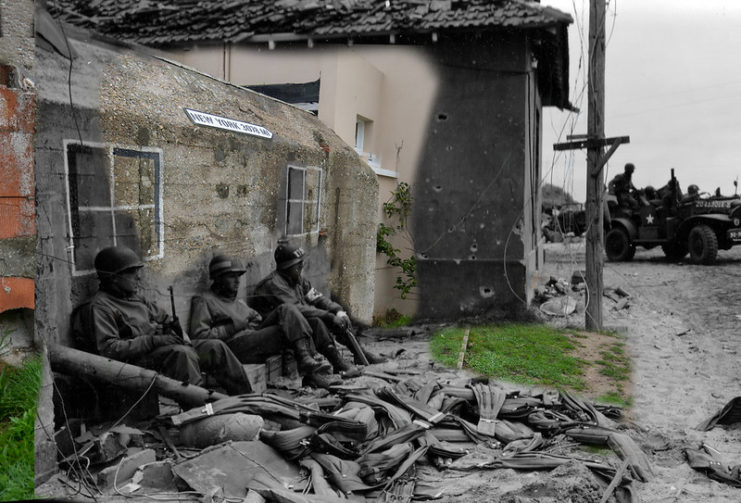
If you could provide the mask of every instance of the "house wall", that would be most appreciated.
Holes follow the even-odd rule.
[[[468,35],[440,41],[434,53],[438,65],[451,71],[441,72],[441,82],[428,126],[427,140],[417,176],[414,224],[420,298],[419,316],[423,318],[454,318],[463,316],[514,317],[526,306],[527,262],[532,242],[530,238],[532,222],[528,215],[532,162],[532,132],[529,100],[532,96],[533,74],[525,34],[514,32],[510,34]]]
[[[174,286],[177,314],[187,324],[190,296],[207,286],[207,264],[216,249],[242,258],[251,264],[242,288],[244,293],[273,267],[272,251],[285,230],[287,166],[305,169],[321,197],[316,228],[291,240],[302,244],[309,253],[305,274],[324,292],[333,296],[360,320],[370,320],[373,291],[372,270],[375,257],[375,212],[378,188],[374,174],[351,149],[314,116],[261,95],[130,50],[70,40],[77,54],[68,88],[68,61],[45,49],[38,50],[39,119],[37,123],[36,160],[40,244],[38,266],[37,328],[48,340],[69,343],[69,316],[72,309],[98,286],[91,264],[95,251],[113,242],[106,214],[78,211],[79,229],[74,220],[74,191],[77,186],[79,207],[98,207],[111,192],[117,199],[116,240],[140,250],[146,256],[145,295],[169,309],[168,286]],[[193,124],[183,112],[184,107],[262,126],[273,133],[272,140]],[[101,163],[77,162],[68,155],[80,141],[104,155]],[[87,232],[88,237],[72,242],[69,237]],[[66,183],[75,171],[78,185]]]

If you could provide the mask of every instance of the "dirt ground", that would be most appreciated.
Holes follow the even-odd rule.
[[[741,427],[729,428],[718,427],[708,432],[696,431],[694,427],[718,411],[733,398],[741,394],[741,367],[739,360],[741,345],[741,247],[719,253],[718,263],[713,266],[667,263],[659,249],[639,250],[632,262],[620,263],[605,262],[604,287],[621,287],[631,294],[630,308],[615,311],[613,301],[605,299],[603,313],[605,326],[620,329],[627,339],[627,349],[633,361],[633,405],[629,414],[635,426],[634,436],[653,461],[656,477],[649,482],[637,485],[642,502],[741,502],[741,490],[713,481],[688,466],[683,455],[684,447],[698,447],[703,442],[718,450],[728,465],[741,464]],[[547,245],[545,273],[569,280],[573,271],[583,269],[584,259],[583,243]],[[584,325],[584,313],[577,313],[569,317],[568,323]]]
[[[604,327],[616,329],[624,337],[634,370],[632,383],[627,389],[633,398],[633,404],[621,426],[647,454],[655,474],[651,480],[634,484],[641,502],[738,503],[741,499],[741,490],[715,481],[689,467],[684,456],[685,447],[698,448],[703,442],[719,451],[727,465],[741,464],[741,426],[730,428],[718,427],[708,432],[696,431],[694,427],[717,412],[734,397],[741,394],[738,354],[741,349],[741,266],[741,248],[720,253],[719,263],[711,267],[667,263],[659,250],[640,251],[630,263],[605,263],[604,287],[621,288],[630,294],[628,308],[616,310],[614,301],[604,298]],[[486,457],[485,449],[467,460],[469,466],[439,470],[424,461],[416,466],[416,482],[442,488],[442,502],[564,503],[600,503],[605,490],[605,483],[599,483],[582,463],[572,463],[550,471],[516,471],[509,469],[478,469],[476,455]],[[465,386],[473,374],[444,368],[430,360],[428,343],[431,326],[410,337],[389,336],[361,339],[371,350],[395,356],[389,363],[373,366],[370,370],[401,370],[424,377],[434,376],[440,383]],[[584,269],[583,243],[547,244],[543,283],[551,276],[569,281],[573,272]],[[592,450],[567,442],[554,453],[590,458],[617,466],[621,461],[609,450]],[[549,318],[548,322],[557,326],[584,327],[583,303],[568,317]],[[48,486],[37,494],[42,497],[70,496],[57,486]],[[372,387],[388,383],[364,375],[351,384]],[[520,386],[502,383],[504,389],[523,390]],[[600,389],[597,382],[588,395],[600,395]],[[596,336],[592,348],[603,343]],[[112,496],[111,501],[125,500]]]
[[[603,327],[616,330],[624,337],[633,368],[632,382],[626,388],[633,398],[622,426],[650,458],[655,475],[649,482],[635,484],[640,501],[663,503],[738,503],[741,499],[741,490],[712,480],[687,465],[684,448],[698,448],[703,442],[720,452],[724,462],[729,465],[741,464],[741,427],[717,427],[705,433],[693,428],[717,412],[734,397],[741,395],[741,367],[738,356],[741,350],[741,247],[721,252],[716,266],[702,266],[667,262],[660,250],[639,250],[634,260],[627,263],[605,263],[603,274],[605,288],[621,288],[630,294],[627,308],[615,310],[616,302],[603,298]],[[436,472],[424,467],[418,470],[418,480],[444,484],[442,502],[565,502],[598,503],[605,489],[595,485],[587,470],[574,465],[547,472],[516,472],[512,470]],[[569,281],[574,271],[584,270],[584,243],[578,241],[573,243],[552,243],[547,245],[543,283],[551,276]],[[546,317],[552,325],[578,328],[584,326],[583,298],[574,293],[578,311],[567,317]],[[425,339],[404,341],[405,352],[400,357],[424,362],[428,356]],[[438,380],[467,378],[466,372],[449,373],[437,368]],[[587,397],[600,395],[600,383],[595,383]],[[389,351],[388,341],[379,341],[374,349]],[[604,341],[594,340],[590,347],[598,346]],[[606,461],[615,464],[615,459],[607,456]]]

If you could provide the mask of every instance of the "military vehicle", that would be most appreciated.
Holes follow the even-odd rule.
[[[609,218],[606,222],[605,249],[609,261],[628,261],[633,258],[637,247],[649,249],[660,245],[669,260],[677,261],[683,259],[689,252],[690,262],[698,264],[712,264],[717,260],[718,250],[726,250],[741,243],[741,196],[729,196],[698,194],[684,197],[672,169],[670,182],[657,191],[654,197],[641,190],[633,196],[642,203],[639,210],[631,210],[619,206],[614,196],[607,196]]]

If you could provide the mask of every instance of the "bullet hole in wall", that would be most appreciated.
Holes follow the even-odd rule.
[[[473,243],[470,247],[470,251],[473,253],[475,253],[478,249],[478,247],[476,243]]]
[[[472,254],[472,255],[469,256],[469,260],[475,261],[476,260],[476,256]]]
[[[441,192],[443,188],[442,187],[441,185],[437,185],[433,187],[433,190],[437,192]]]
[[[483,298],[489,298],[493,296],[494,294],[494,290],[492,287],[488,286],[480,286],[479,289],[480,296]]]
[[[223,149],[219,148],[215,148],[214,153],[214,158],[215,162],[221,162],[225,160],[226,156],[226,155]]]
[[[218,184],[216,187],[216,191],[218,196],[222,199],[224,199],[228,198],[229,194],[229,186],[226,184]]]
[[[440,121],[444,121],[448,119],[448,115],[445,113],[439,113],[437,117],[437,120]]]
[[[248,186],[246,185],[238,185],[237,188],[237,196],[240,197],[246,197],[248,192]]]

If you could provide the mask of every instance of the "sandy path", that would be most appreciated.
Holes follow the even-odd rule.
[[[650,482],[639,486],[642,500],[652,502],[741,502],[741,490],[711,480],[687,466],[683,453],[684,447],[698,447],[703,441],[718,450],[729,465],[741,464],[741,428],[730,429],[716,428],[707,433],[693,430],[697,424],[711,416],[741,392],[741,248],[720,253],[720,263],[711,267],[666,263],[660,250],[640,250],[631,263],[605,263],[604,286],[621,287],[633,295],[630,308],[619,311],[610,309],[611,301],[605,301],[604,325],[624,328],[634,367],[634,403],[631,417],[642,431],[637,438],[652,456],[658,476]],[[547,260],[546,272],[568,280],[572,271],[582,268],[578,245],[572,245],[570,250],[551,245],[552,261]]]

